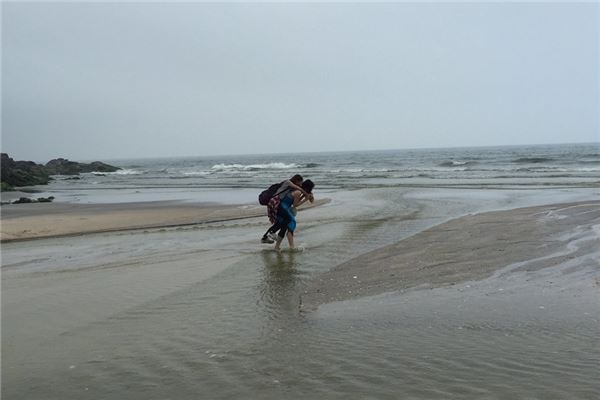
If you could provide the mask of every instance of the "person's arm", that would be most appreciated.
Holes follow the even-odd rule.
[[[309,200],[309,197],[305,196],[304,194],[297,191],[296,190],[293,194],[294,199],[293,204],[294,207],[298,207],[299,206],[308,200]]]
[[[293,189],[301,191],[305,196],[309,196],[309,192],[308,194],[302,187],[295,184],[289,180],[287,181],[289,186],[289,187],[293,188]]]
[[[309,200],[312,204],[314,201],[314,195],[311,193],[307,195],[303,193],[302,194],[304,201]]]

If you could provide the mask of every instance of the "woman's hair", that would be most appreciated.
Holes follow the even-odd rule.
[[[297,185],[300,185],[302,183],[303,179],[302,175],[296,174],[289,180],[293,183]]]
[[[303,182],[301,186],[307,193],[311,193],[315,185],[314,184],[310,179],[308,179],[304,181]]]

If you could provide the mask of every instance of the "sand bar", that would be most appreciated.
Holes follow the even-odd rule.
[[[588,255],[599,248],[600,201],[585,202],[531,207],[469,215],[438,225],[399,242],[362,255],[339,265],[314,279],[307,287],[302,297],[302,309],[313,310],[321,304],[419,287],[437,287],[490,277],[495,271],[511,265],[527,270],[537,269],[562,263],[574,258]],[[598,264],[598,258],[584,257],[589,262]]]
[[[10,205],[2,207],[2,222],[0,232],[0,241],[5,242],[96,233],[141,229],[161,228],[191,225],[248,218],[262,217],[266,216],[266,207],[258,205],[228,205],[209,203],[162,202],[95,204],[45,203]],[[324,204],[330,200],[320,199],[314,203],[300,208],[308,208]]]

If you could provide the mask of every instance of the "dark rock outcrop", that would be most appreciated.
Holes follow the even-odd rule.
[[[35,203],[44,203],[51,202],[54,200],[54,196],[51,196],[46,198],[42,197],[35,199],[25,197],[21,197],[17,200],[13,201],[12,204],[16,204]]]
[[[15,161],[5,153],[1,153],[1,184],[0,189],[3,191],[13,190],[13,187],[18,187],[48,184],[51,179],[50,175],[77,175],[80,173],[97,172],[113,172],[119,170],[120,168],[96,161],[88,164],[75,162],[60,158],[49,161],[46,165],[37,164],[31,161]]]
[[[22,204],[31,203],[34,201],[30,198],[25,197],[21,197],[17,200],[13,201],[12,205],[13,204]]]
[[[50,161],[45,165],[46,171],[51,175],[78,175],[79,173],[100,172],[115,172],[121,168],[116,167],[97,161],[88,164],[70,161],[62,158],[58,158]]]
[[[11,187],[16,186],[21,186],[42,185],[47,184],[51,179],[44,166],[35,163],[31,161],[15,161],[5,153],[1,153],[1,174],[2,190],[10,190]]]

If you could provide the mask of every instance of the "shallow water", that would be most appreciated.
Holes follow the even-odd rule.
[[[299,298],[307,281],[321,272],[358,255],[396,241],[455,216],[477,211],[598,197],[593,191],[574,190],[512,191],[383,190],[331,193],[332,204],[300,213],[298,239],[305,251],[276,253],[256,243],[266,221],[254,219],[206,226],[6,244],[3,248],[2,305],[2,393],[6,398],[53,399],[105,398],[109,399],[286,398],[412,398],[416,399],[479,398],[593,398],[600,390],[597,368],[600,362],[600,306],[597,254],[570,266],[528,273],[500,273],[488,279],[443,289],[413,291],[326,305],[314,313],[299,312]]]

